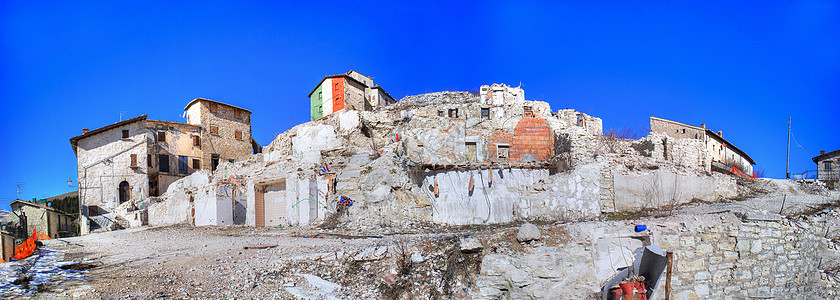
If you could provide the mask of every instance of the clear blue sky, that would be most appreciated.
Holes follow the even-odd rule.
[[[253,136],[265,146],[275,135],[309,119],[307,94],[324,75],[342,73],[354,69],[371,76],[394,97],[444,90],[469,90],[488,83],[523,84],[527,98],[548,101],[554,109],[571,108],[602,118],[605,128],[646,127],[651,115],[724,131],[724,136],[752,156],[768,177],[784,177],[787,117],[792,116],[794,134],[801,147],[792,142],[791,168],[795,173],[816,168],[810,159],[822,150],[840,150],[840,4],[835,1],[789,1],[742,4],[730,2],[675,3],[582,1],[576,4],[505,2],[474,3],[455,1],[409,5],[389,2],[333,2],[169,1],[0,1],[0,141],[0,209],[16,197],[16,182],[26,184],[20,199],[42,198],[68,192],[67,178],[76,178],[76,161],[68,139],[81,133],[82,128],[98,128],[118,121],[122,110],[130,117],[147,114],[153,119],[179,121],[186,102],[201,96],[253,110]]]

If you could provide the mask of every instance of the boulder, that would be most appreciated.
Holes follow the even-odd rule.
[[[517,236],[517,241],[522,242],[526,242],[534,240],[539,240],[541,237],[541,233],[538,227],[530,223],[526,223],[521,225],[518,231]]]

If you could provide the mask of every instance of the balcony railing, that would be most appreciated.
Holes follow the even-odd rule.
[[[840,169],[835,169],[837,170],[819,170],[818,173],[818,180],[829,181],[836,181],[840,180]]]

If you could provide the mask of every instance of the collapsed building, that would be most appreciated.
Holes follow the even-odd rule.
[[[146,205],[148,198],[164,194],[173,183],[197,171],[204,170],[215,171],[220,162],[233,162],[249,158],[261,148],[251,137],[251,111],[208,99],[198,98],[189,103],[184,109],[187,123],[183,123],[148,119],[146,114],[92,130],[83,129],[83,134],[69,139],[77,158],[80,208],[80,234],[87,234],[92,230],[136,226],[148,223]]]
[[[358,228],[404,227],[417,223],[448,225],[494,224],[523,220],[577,220],[594,218],[607,213],[674,206],[696,200],[715,201],[738,194],[734,178],[711,170],[712,158],[705,143],[719,136],[705,133],[707,140],[692,137],[668,136],[657,132],[636,141],[604,137],[601,119],[570,109],[553,111],[547,102],[525,100],[522,88],[494,85],[483,86],[479,95],[462,92],[440,92],[406,97],[397,102],[371,109],[358,109],[354,106],[333,107],[330,113],[280,134],[259,153],[245,160],[221,163],[225,171],[201,171],[178,181],[163,196],[150,199],[148,211],[150,225],[182,223],[201,225],[243,224],[250,226],[283,226],[316,225],[324,227],[351,226]],[[350,75],[344,74],[334,78],[349,81]]]

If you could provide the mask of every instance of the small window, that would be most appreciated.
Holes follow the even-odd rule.
[[[147,157],[147,166],[149,167],[153,167],[152,155],[150,154],[148,154]]]
[[[162,131],[159,131],[157,134],[157,141],[160,142],[166,142],[166,132]]]
[[[524,117],[534,117],[534,113],[531,106],[525,106],[523,107],[524,111]]]
[[[236,130],[235,133],[235,138],[241,140],[242,138],[242,132],[238,130]]]
[[[122,138],[125,139],[129,138],[129,130],[125,129],[127,130],[122,130]]]
[[[497,145],[497,157],[500,159],[508,159],[509,157],[509,145]]]
[[[448,110],[448,114],[450,118],[458,118],[458,109],[456,108],[452,109],[450,109]]]
[[[582,115],[578,114],[577,117],[576,125],[579,126],[583,126],[583,121],[584,123]]]
[[[188,158],[185,156],[178,156],[178,164],[179,174],[189,174],[188,165]]]
[[[684,129],[682,129],[682,133],[685,134],[686,132],[686,130]]]
[[[216,126],[212,126],[211,124],[211,134],[219,135],[218,134],[218,127]]]
[[[488,108],[481,108],[481,118],[488,119],[490,119],[490,109]]]
[[[159,154],[158,157],[159,172],[168,172],[170,171],[169,164],[169,156],[167,155]]]
[[[210,111],[215,113],[216,111],[217,113],[218,109],[217,104],[213,103],[210,103],[209,108],[210,106]]]
[[[241,114],[241,110],[237,109],[234,110],[235,116],[237,118],[242,118]]]
[[[832,171],[832,162],[830,161],[825,161],[824,164],[824,170],[827,171]]]
[[[192,159],[192,168],[195,170],[199,170],[201,169],[200,165],[200,161],[201,160],[193,158],[195,159]]]
[[[193,138],[193,146],[200,147],[201,145],[200,136],[196,135],[194,135]]]
[[[131,166],[133,167],[137,166],[137,154],[131,154]]]
[[[444,117],[444,111],[442,110],[438,110],[438,116],[440,117]]]

